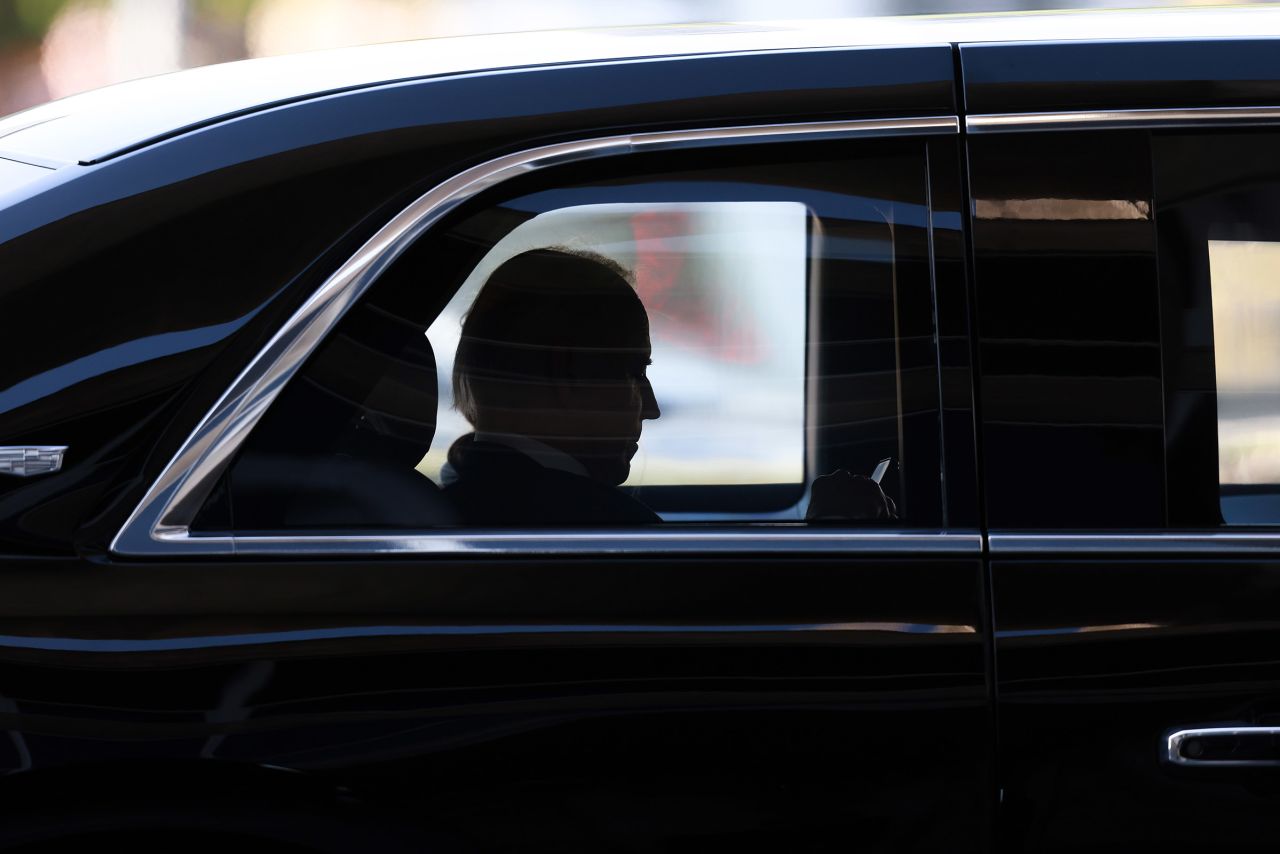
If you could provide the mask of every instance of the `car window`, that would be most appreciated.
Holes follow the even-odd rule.
[[[988,524],[995,529],[1113,529],[1161,527],[1165,521],[1165,438],[1160,349],[1162,329],[1151,198],[1150,156],[1147,135],[1110,130],[1101,132],[993,134],[969,140],[969,165],[974,205],[972,232],[978,324],[984,487]]]
[[[521,177],[473,201],[411,245],[339,324],[255,427],[194,527],[248,531],[669,524],[714,521],[938,525],[941,506],[937,358],[932,309],[923,142],[880,141],[759,146],[636,155]]]
[[[1236,131],[1209,133],[1169,133],[1153,139],[1165,338],[1171,523],[1186,526],[1280,523],[1280,277],[1280,168],[1273,157],[1280,135],[1270,131]]]
[[[624,268],[647,313],[652,354],[646,376],[661,399],[661,415],[646,425],[624,487],[769,484],[801,486],[805,476],[805,341],[810,249],[820,254],[821,229],[803,203],[783,201],[578,204],[537,214],[500,239],[468,276],[455,296],[426,331],[437,360],[440,406],[434,442],[417,469],[437,482],[450,476],[447,450],[474,428],[457,408],[452,377],[465,319],[481,289],[500,266],[523,253],[556,246],[598,255]]]

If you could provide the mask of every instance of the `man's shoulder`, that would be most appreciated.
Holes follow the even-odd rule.
[[[610,524],[640,524],[660,521],[659,517],[642,504],[616,488],[573,473],[545,467],[511,447],[475,439],[473,433],[458,440],[450,450],[449,458],[457,476],[445,489],[445,494],[455,502],[464,519],[473,524]]]

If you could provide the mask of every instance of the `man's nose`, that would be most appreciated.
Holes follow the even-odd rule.
[[[641,416],[643,420],[651,420],[659,418],[662,415],[651,384],[646,377],[643,383],[642,389],[643,401]]]

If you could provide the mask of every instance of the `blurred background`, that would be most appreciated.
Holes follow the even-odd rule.
[[[408,39],[591,26],[624,26],[702,22],[888,15],[941,14],[1088,7],[1125,7],[1215,5],[1201,0],[788,0],[784,3],[773,0],[0,0],[0,115],[106,84],[205,64],[309,50]]]

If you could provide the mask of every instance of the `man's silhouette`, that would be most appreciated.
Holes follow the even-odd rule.
[[[445,488],[466,523],[478,525],[649,523],[660,521],[657,515],[616,487],[627,479],[644,420],[659,418],[660,411],[645,372],[651,356],[647,313],[622,269],[604,257],[556,249],[530,251],[509,259],[490,275],[464,321],[453,373],[455,404],[476,431],[457,440],[448,453],[454,480]]]

